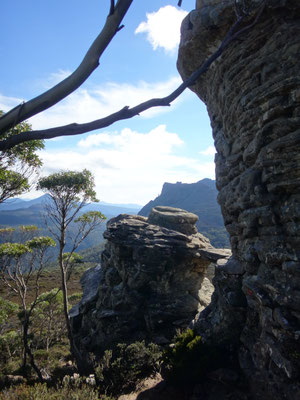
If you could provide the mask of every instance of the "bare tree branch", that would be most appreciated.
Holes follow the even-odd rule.
[[[257,23],[265,7],[265,0],[262,1],[261,5],[256,14],[253,22],[238,30],[244,19],[250,15],[244,13],[240,14],[235,22],[225,37],[217,50],[188,78],[174,91],[166,97],[160,98],[153,98],[136,106],[131,108],[127,106],[112,114],[103,118],[86,123],[80,124],[74,123],[49,129],[24,132],[18,135],[9,138],[0,142],[0,151],[4,151],[24,142],[37,139],[48,139],[60,136],[70,136],[77,135],[106,127],[111,125],[115,122],[125,119],[129,119],[151,108],[161,106],[169,106],[178,97],[182,94],[185,89],[194,84],[198,80],[200,76],[204,74],[215,60],[220,57],[228,45],[250,29]]]
[[[113,12],[108,15],[106,22],[102,30],[89,49],[78,68],[68,77],[58,84],[49,90],[29,101],[21,104],[2,116],[0,119],[0,134],[5,132],[20,122],[25,120],[36,114],[49,108],[76,90],[91,74],[98,66],[100,57],[119,29],[121,21],[122,21],[133,0],[119,0],[115,6],[113,0],[111,3],[111,10],[113,5]]]
[[[114,13],[115,7],[115,1],[114,0],[110,0],[111,4],[110,8],[109,15],[112,15]]]

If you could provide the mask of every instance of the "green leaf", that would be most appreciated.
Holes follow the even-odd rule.
[[[44,192],[48,192],[53,199],[60,199],[71,205],[73,202],[73,208],[79,200],[84,202],[91,201],[97,202],[96,193],[94,190],[94,178],[90,171],[85,169],[81,172],[73,171],[62,171],[40,179],[37,186],[37,190],[43,190]]]
[[[56,245],[55,241],[51,238],[47,236],[41,236],[39,237],[34,237],[33,239],[29,240],[25,243],[27,245],[29,249],[35,249],[40,248],[38,249],[50,247],[55,247]]]
[[[107,219],[101,212],[97,211],[90,211],[86,213],[85,213],[76,219],[74,222],[83,222],[90,223],[98,221],[100,223],[105,220]]]
[[[17,243],[11,243],[10,242],[6,243],[0,244],[0,257],[6,256],[11,257],[18,258],[27,253],[31,253],[32,251],[30,247],[25,244]]]
[[[43,141],[39,140],[33,140],[17,145],[9,150],[3,151],[0,155],[0,203],[9,198],[17,196],[29,190],[30,186],[28,180],[32,173],[42,165],[42,162],[36,152],[44,147]],[[21,134],[19,133],[30,131],[32,126],[26,122],[22,122],[6,132],[0,135],[0,140],[6,139]],[[4,111],[0,110],[0,118]],[[18,171],[15,170],[15,166],[18,166]]]

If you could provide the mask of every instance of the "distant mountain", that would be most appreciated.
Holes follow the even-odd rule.
[[[45,214],[44,205],[49,197],[47,194],[33,200],[13,199],[9,200],[4,203],[0,204],[0,227],[7,226],[15,227],[21,225],[35,225],[42,230],[42,235],[49,235],[45,222]],[[81,213],[89,211],[99,211],[106,216],[107,220],[123,213],[130,214],[137,214],[142,206],[130,204],[118,205],[100,202],[98,203],[90,203],[83,208]],[[103,223],[81,244],[80,249],[85,249],[97,245],[103,241],[102,235],[106,227],[106,223]],[[70,228],[75,230],[75,224]]]
[[[126,213],[127,214],[136,215],[142,207],[137,205],[134,208],[133,205],[125,205],[127,204],[122,205],[112,204],[101,202],[97,203],[91,203],[85,206],[83,210],[85,211],[83,212],[90,211],[101,211],[107,218],[111,218],[120,214]]]
[[[96,204],[98,204],[110,206],[119,207],[127,209],[141,210],[142,206],[138,204],[126,203],[122,204],[124,203],[117,204],[104,202],[105,201],[99,201],[101,202]]]
[[[38,204],[42,204],[47,200],[48,196],[47,194],[44,195],[34,199],[28,199],[30,200],[25,199],[15,198],[6,200],[5,202],[0,204],[0,211],[14,210],[22,208],[28,208],[34,205]]]
[[[148,216],[152,208],[160,205],[181,208],[194,213],[199,217],[197,224],[198,231],[202,233],[210,239],[212,244],[216,247],[230,247],[228,235],[225,229],[223,220],[219,204],[217,202],[217,191],[215,185],[215,181],[210,179],[204,179],[198,182],[190,184],[178,182],[176,184],[164,183],[161,194],[155,199],[151,201],[140,210],[139,215]]]
[[[113,204],[101,201],[97,203],[93,202],[86,205],[83,210],[84,212],[89,211],[101,211],[104,215],[108,217],[112,217],[118,215],[122,213],[133,214],[137,214],[142,207],[141,205],[135,204]],[[0,204],[0,224],[2,224],[2,216],[6,219],[5,214],[2,214],[3,211],[8,211],[24,209],[28,209],[32,207],[38,207],[38,209],[42,209],[42,207],[50,196],[46,194],[34,199],[26,200],[17,198],[13,199],[9,199],[3,203]],[[24,211],[20,213],[24,216]],[[17,217],[18,213],[14,213]]]
[[[151,201],[143,207],[135,204],[113,204],[102,202],[89,204],[83,208],[83,212],[90,211],[100,211],[109,219],[123,213],[130,214],[136,214],[148,216],[152,207],[159,205],[171,206],[188,210],[198,215],[199,219],[197,223],[198,230],[210,239],[212,244],[216,247],[229,247],[229,242],[228,235],[224,227],[223,220],[219,206],[217,202],[217,191],[215,185],[215,181],[208,179],[204,179],[196,183],[188,184],[179,182],[175,184],[168,183],[164,183],[161,194],[155,200]],[[0,226],[37,225],[46,235],[44,219],[44,209],[43,205],[47,201],[48,195],[46,194],[38,198],[30,200],[16,199],[10,199],[0,205]],[[102,241],[102,234],[105,229],[106,224],[102,224],[85,242],[81,249],[87,248],[96,245]]]

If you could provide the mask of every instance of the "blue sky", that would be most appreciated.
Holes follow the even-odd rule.
[[[114,203],[135,203],[144,204],[158,195],[164,182],[195,182],[206,177],[214,179],[214,152],[210,125],[205,106],[191,91],[187,90],[171,107],[148,111],[130,120],[121,121],[105,129],[70,138],[59,138],[47,141],[45,149],[40,154],[44,164],[40,173],[44,176],[62,169],[76,170],[89,169],[95,174],[97,196],[104,201]],[[194,7],[195,0],[184,0],[180,9],[175,0],[134,1],[124,20],[125,28],[118,33],[100,60],[100,65],[80,89],[51,109],[28,120],[36,130],[75,122],[86,122],[112,113],[126,105],[133,106],[152,97],[166,96],[181,83],[176,67],[180,20]],[[102,27],[109,8],[109,0],[62,0],[43,1],[39,0],[1,0],[0,51],[2,55],[0,81],[0,109],[7,111],[12,107],[41,93],[65,77],[76,68]],[[25,197],[35,197],[39,193],[31,192]]]

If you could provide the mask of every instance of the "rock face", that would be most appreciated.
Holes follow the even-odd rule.
[[[218,193],[216,187],[215,181],[210,179],[204,179],[194,183],[184,183],[180,182],[174,183],[164,183],[161,194],[153,200],[148,203],[140,210],[139,215],[148,217],[153,207],[162,206],[169,206],[186,210],[198,215],[198,221],[196,222],[196,226],[199,232],[200,232],[210,239],[212,245],[216,247],[229,248],[229,235],[225,229],[220,207],[217,201],[217,197]]]
[[[148,221],[149,224],[153,224],[162,227],[180,232],[186,235],[192,235],[197,233],[197,230],[195,224],[199,218],[195,214],[176,208],[169,207],[163,206],[159,206],[152,209],[149,216]]]
[[[252,385],[256,399],[284,399],[295,400],[300,398],[300,194],[299,186],[300,180],[300,70],[299,66],[300,48],[300,2],[296,0],[268,0],[262,13],[256,24],[228,47],[221,56],[191,89],[206,103],[211,121],[216,149],[216,182],[219,193],[218,200],[221,206],[226,228],[230,235],[233,257],[228,264],[217,266],[214,281],[216,288],[211,305],[203,311],[196,325],[199,332],[212,340],[233,343],[238,349],[240,364]],[[235,20],[234,0],[197,0],[197,8],[183,20],[181,41],[177,68],[185,79],[204,62],[217,48]],[[251,7],[250,16],[241,27],[254,22],[260,1],[250,0],[243,3]]]
[[[207,268],[213,261],[229,257],[231,251],[216,249],[211,246],[208,240],[196,231],[195,224],[197,216],[184,210],[167,207],[160,207],[153,210],[149,218],[124,214],[110,220],[104,235],[107,241],[101,262],[101,270],[92,270],[83,278],[84,296],[78,308],[74,308],[71,313],[73,329],[77,345],[83,354],[90,351],[99,353],[110,344],[127,341],[147,339],[163,344],[173,338],[177,328],[186,328],[205,301],[205,296],[199,298],[199,291]],[[91,280],[93,282],[92,293],[88,293]],[[99,289],[94,292],[95,282]]]

